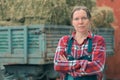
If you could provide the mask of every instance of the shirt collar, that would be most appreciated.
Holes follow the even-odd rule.
[[[91,38],[92,40],[92,36],[94,34],[90,31],[88,31],[88,35],[87,38]],[[75,31],[73,33],[72,31],[72,36],[74,39],[76,32]]]

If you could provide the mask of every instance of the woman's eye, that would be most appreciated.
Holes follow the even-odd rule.
[[[75,18],[72,20],[79,20],[79,18]]]
[[[89,18],[85,17],[82,17],[81,20],[87,20]]]
[[[81,17],[83,18],[75,18],[72,20],[80,20],[81,19],[83,21],[87,20],[89,18],[85,17]]]

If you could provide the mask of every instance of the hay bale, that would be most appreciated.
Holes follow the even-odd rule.
[[[95,27],[111,27],[110,22],[111,24],[114,20],[113,10],[111,8],[107,7],[95,7],[97,8],[93,8],[92,15],[92,23],[93,21],[92,26]]]
[[[93,5],[94,2],[95,4],[95,0],[92,0],[92,2],[89,0],[82,1],[80,0],[73,0],[71,3],[69,0],[1,0],[0,3],[0,9],[1,7],[0,14],[0,25],[21,25],[38,24],[68,24],[66,25],[70,24],[70,22],[69,18],[71,9],[73,6],[72,7],[73,2],[74,1],[76,4],[73,5],[86,5],[91,9]],[[107,26],[108,28],[109,24],[113,21],[113,14],[111,9],[107,7],[103,7],[105,8],[95,8],[94,7],[92,15],[94,17],[92,18],[94,26],[101,27]],[[70,3],[71,5],[69,5]]]

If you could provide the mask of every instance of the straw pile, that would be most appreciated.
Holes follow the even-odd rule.
[[[111,24],[114,20],[114,17],[112,9],[108,7],[95,7],[94,9],[93,7],[92,15],[92,19],[93,23],[92,26],[95,27],[111,27],[110,22]]]
[[[95,0],[0,0],[0,25],[4,26],[7,25],[7,26],[10,25],[12,26],[17,25],[22,25],[39,24],[51,24],[70,25],[70,18],[69,18],[72,7],[76,5],[85,5],[91,10],[93,10],[92,16],[93,14],[93,19],[92,19],[94,24],[93,26],[99,27],[105,25],[103,26],[108,26],[108,22],[109,23],[113,21],[113,15],[111,9],[107,8],[99,8],[92,9],[93,6],[95,6]]]

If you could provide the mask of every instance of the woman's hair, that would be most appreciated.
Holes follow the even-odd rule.
[[[88,19],[91,19],[91,14],[88,8],[84,6],[75,6],[72,11],[71,16],[71,20],[73,17],[73,15],[75,11],[80,10],[84,10],[86,12]]]

